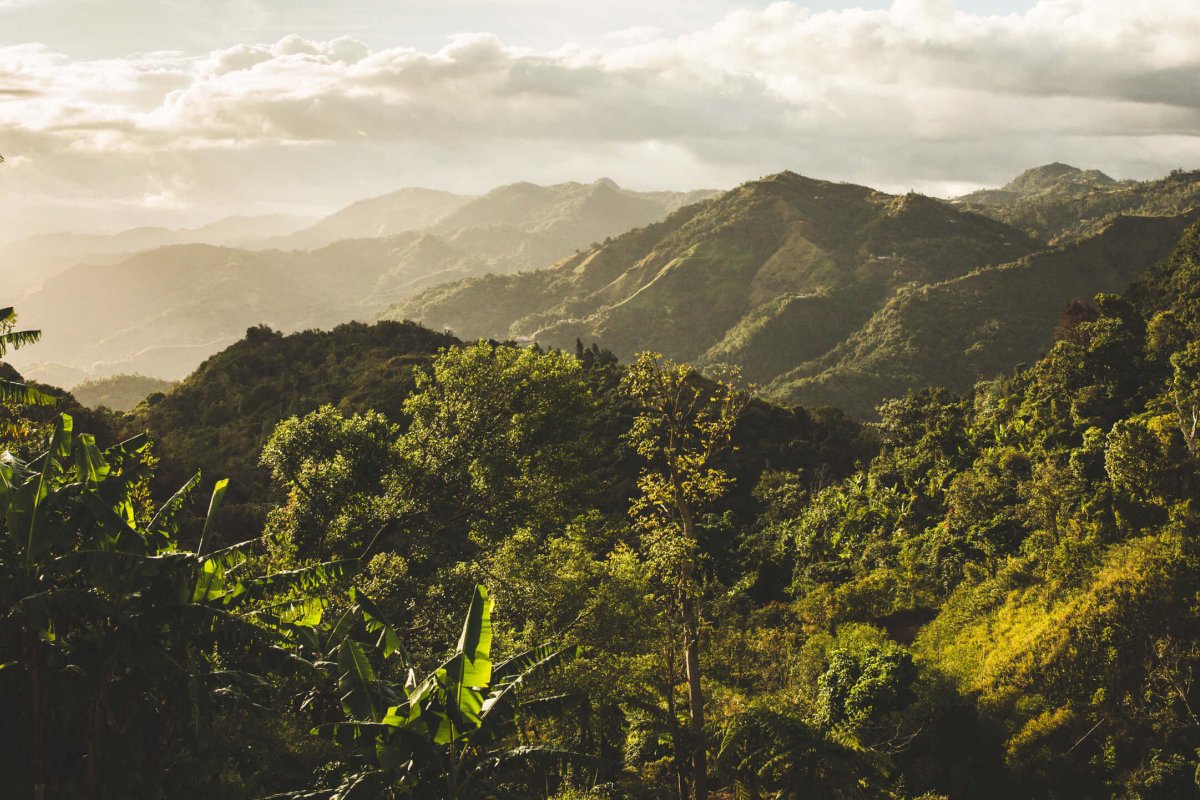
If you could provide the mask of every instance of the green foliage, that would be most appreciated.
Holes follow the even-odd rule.
[[[961,389],[919,389],[880,404],[867,431],[837,411],[776,408],[649,353],[625,369],[597,346],[567,353],[486,342],[412,354],[387,369],[380,409],[357,408],[332,383],[345,363],[295,368],[329,389],[328,403],[297,389],[295,411],[275,426],[279,353],[375,341],[385,354],[393,335],[436,342],[411,325],[284,338],[260,329],[192,382],[138,410],[143,416],[184,396],[239,397],[250,417],[275,428],[260,455],[282,492],[245,495],[270,513],[265,542],[231,546],[220,501],[239,499],[219,481],[203,514],[189,510],[198,479],[157,505],[146,494],[152,460],[141,439],[106,449],[60,419],[46,453],[18,446],[0,462],[6,536],[0,543],[0,712],[19,723],[0,729],[0,760],[25,785],[44,773],[47,797],[181,796],[400,797],[644,798],[739,797],[937,798],[1184,797],[1195,793],[1200,749],[1200,547],[1200,482],[1193,425],[1200,381],[1200,229],[1192,229],[1170,257],[1128,292],[1072,305],[1038,361]],[[861,226],[908,258],[927,258],[940,205],[920,197],[862,199],[851,186],[837,197],[880,206]],[[685,258],[753,263],[777,228],[751,226],[722,244],[697,245]],[[790,178],[733,197],[751,210],[765,190],[782,210],[806,200]],[[625,248],[719,221],[700,206],[676,230],[641,231]],[[831,264],[794,242],[816,276]],[[584,641],[590,657],[548,645]],[[37,409],[23,408],[28,432],[38,430]],[[196,407],[198,428],[224,430]],[[253,355],[261,369],[230,370]]]
[[[398,459],[393,442],[398,430],[380,414],[371,411],[347,418],[328,404],[302,418],[294,416],[280,423],[263,449],[260,462],[270,469],[275,480],[291,489],[292,498],[288,505],[270,512],[268,528],[277,547],[284,547],[288,555],[351,557],[363,554],[374,534],[398,514],[397,501],[385,490],[385,479],[396,470]]]
[[[585,464],[595,445],[589,438],[588,423],[594,405],[577,358],[558,351],[548,352],[483,343],[447,350],[435,361],[431,372],[418,375],[415,393],[405,402],[404,411],[411,422],[400,445],[406,463],[421,484],[418,495],[422,504],[443,511],[452,506],[462,511],[457,525],[484,541],[496,541],[519,526],[532,522],[557,528],[569,521],[570,508],[564,507],[562,499],[575,496],[585,489]]]
[[[21,426],[18,419],[14,419],[13,407],[53,405],[54,399],[51,395],[35,387],[7,375],[0,376],[0,403],[4,408],[4,416],[0,420],[0,432],[9,437],[20,434]],[[13,307],[0,308],[0,359],[9,352],[38,341],[41,337],[41,332],[36,330],[16,330],[17,317]]]
[[[689,367],[664,360],[659,354],[643,353],[624,376],[622,386],[639,409],[627,438],[648,465],[638,479],[639,493],[629,510],[643,534],[643,546],[654,563],[660,565],[658,575],[669,593],[683,595],[694,593],[690,580],[700,544],[696,524],[697,516],[727,492],[732,479],[716,464],[717,457],[730,446],[734,428],[750,394],[725,382],[707,386]]]
[[[355,603],[334,626],[308,631],[297,642],[298,654],[316,659],[313,669],[324,677],[316,692],[337,696],[341,719],[325,722],[316,729],[338,743],[341,761],[325,781],[327,787],[290,794],[296,798],[411,797],[452,799],[515,793],[519,780],[518,765],[552,763],[574,757],[572,753],[530,743],[508,746],[502,739],[516,728],[519,720],[547,701],[526,696],[527,687],[538,675],[560,668],[580,655],[579,647],[555,649],[545,644],[493,665],[491,618],[493,604],[484,586],[475,588],[458,643],[451,657],[419,681],[391,626],[382,620],[366,596],[354,595]],[[351,618],[361,615],[367,632],[379,632],[379,641],[374,649],[352,637]],[[378,674],[369,653],[374,656],[382,671]]]
[[[139,518],[135,490],[147,474],[145,437],[101,451],[91,435],[74,433],[72,417],[61,415],[46,450],[27,462],[8,455],[0,466],[0,504],[5,527],[0,542],[0,684],[0,706],[9,720],[2,749],[4,773],[23,795],[92,798],[210,796],[221,783],[221,768],[233,757],[215,731],[226,712],[259,707],[269,686],[259,671],[289,661],[278,632],[261,617],[267,598],[290,594],[297,599],[351,571],[354,565],[329,563],[296,573],[254,576],[245,546],[198,555],[177,548],[176,519],[184,501],[199,481],[190,482],[148,522]],[[219,504],[224,484],[218,481],[210,506],[210,517]],[[294,624],[295,611],[276,612],[277,618]]]
[[[454,344],[454,338],[409,324],[383,323],[370,326],[352,322],[327,332],[307,331],[285,336],[264,327],[249,329],[244,339],[206,361],[168,394],[151,396],[128,417],[122,427],[127,433],[150,431],[164,464],[156,476],[155,490],[164,497],[196,469],[231,477],[231,492],[221,519],[229,542],[258,536],[269,508],[284,499],[272,484],[270,472],[260,466],[260,454],[279,421],[335,404],[346,415],[376,410],[394,422],[403,420],[402,402],[414,388],[416,372],[429,363],[437,349]]]

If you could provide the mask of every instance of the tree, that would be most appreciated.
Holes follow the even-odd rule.
[[[0,610],[0,709],[10,721],[0,753],[0,767],[13,788],[24,785],[32,798],[192,797],[209,792],[222,778],[213,760],[222,740],[212,735],[213,719],[223,707],[256,705],[266,684],[256,671],[288,658],[272,625],[263,624],[262,610],[269,595],[289,599],[272,613],[277,625],[311,613],[302,600],[308,591],[349,570],[351,565],[320,565],[296,572],[253,577],[245,546],[204,553],[225,483],[215,485],[199,553],[177,548],[175,518],[199,482],[198,474],[147,520],[139,518],[134,494],[148,476],[144,435],[101,452],[90,435],[74,433],[71,416],[59,416],[46,450],[26,463],[8,453],[0,462]]]
[[[544,530],[561,528],[572,516],[571,500],[589,485],[587,464],[593,448],[587,425],[593,406],[578,359],[567,354],[481,342],[444,351],[435,361],[431,371],[418,377],[416,390],[403,406],[411,421],[399,445],[408,474],[401,476],[408,494],[440,521],[426,516],[425,525],[448,522],[455,530],[466,530],[481,541],[497,541],[522,526],[532,525]]]
[[[1192,341],[1181,351],[1174,354],[1170,360],[1173,372],[1170,384],[1170,401],[1175,413],[1178,426],[1189,452],[1194,456],[1200,456],[1200,446],[1197,441],[1198,426],[1200,426],[1200,343]]]
[[[700,581],[696,568],[700,554],[697,515],[726,492],[732,480],[714,464],[718,455],[728,448],[740,413],[749,401],[749,393],[725,381],[707,382],[686,365],[676,364],[655,353],[642,353],[626,373],[622,385],[638,409],[628,438],[647,464],[638,481],[639,493],[630,510],[643,535],[643,548],[664,582],[667,599],[683,623],[683,655],[688,691],[690,760],[695,799],[707,798],[707,748],[700,657]],[[681,768],[678,789],[682,797],[685,788]]]
[[[400,464],[395,445],[397,427],[375,411],[346,417],[329,404],[303,417],[290,417],[277,425],[262,453],[260,463],[270,469],[275,480],[290,489],[287,505],[273,510],[268,517],[268,528],[274,545],[292,559],[302,553],[305,557],[366,557],[375,536],[402,511],[387,485]]]

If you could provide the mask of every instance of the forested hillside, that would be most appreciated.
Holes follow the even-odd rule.
[[[764,390],[773,397],[806,404],[834,401],[859,417],[869,416],[881,399],[897,397],[928,384],[965,392],[977,380],[1009,371],[1018,364],[1036,361],[1049,347],[1053,330],[1072,303],[1082,303],[1097,292],[1119,292],[1172,249],[1200,211],[1166,217],[1119,217],[1093,237],[1001,265],[983,268],[950,280],[898,292],[866,324],[825,355],[775,378]]]
[[[244,338],[206,361],[170,392],[152,394],[122,424],[130,435],[143,430],[151,431],[162,463],[156,480],[162,491],[185,482],[193,470],[232,479],[224,512],[226,525],[245,538],[259,533],[268,507],[284,496],[271,485],[269,471],[259,467],[259,457],[276,424],[290,416],[309,413],[328,403],[348,414],[378,411],[399,422],[404,401],[414,385],[415,373],[428,365],[439,349],[459,343],[451,336],[432,332],[411,324],[383,323],[371,326],[352,322],[325,332],[309,331],[286,336],[267,327],[250,328]]]
[[[1096,233],[1119,215],[1173,215],[1200,206],[1200,172],[1177,170],[1161,180],[1139,181],[1116,181],[1096,170],[1083,170],[1063,164],[1056,163],[1027,171],[999,190],[984,190],[957,198],[956,203],[1010,224],[1049,244],[1059,244],[1081,240]]]
[[[586,339],[562,347],[461,339],[408,322],[355,323],[292,334],[255,326],[169,391],[152,393],[130,413],[88,412],[63,392],[27,384],[6,364],[0,378],[5,446],[0,479],[0,715],[0,773],[26,797],[56,798],[530,798],[534,800],[635,800],[725,798],[874,800],[1169,799],[1196,796],[1200,772],[1200,551],[1200,226],[1191,214],[1117,218],[1090,238],[1049,249],[1005,224],[934,201],[784,175],[756,183],[580,254],[555,270],[505,279],[532,291],[625,291],[628,319],[641,320],[635,298],[696,287],[719,320],[723,296],[806,286],[822,302],[883,285],[872,312],[849,325],[817,378],[862,383],[852,409],[779,405],[754,395],[742,375],[710,359],[705,370],[648,351],[623,359]],[[707,322],[699,313],[660,322],[684,353],[705,356]],[[0,355],[47,345],[0,311]],[[748,280],[705,286],[719,244]],[[617,255],[656,253],[631,274]],[[897,393],[863,422],[871,394]]]

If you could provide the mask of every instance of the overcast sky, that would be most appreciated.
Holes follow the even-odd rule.
[[[1059,160],[1142,179],[1200,163],[1200,0],[894,0],[764,2],[713,0],[212,0],[0,0],[0,154],[0,239],[47,227],[101,229],[146,223],[199,224],[231,213],[320,212],[410,184],[474,192],[516,180],[550,182],[610,177],[632,188],[723,188],[782,169],[900,191],[912,188],[940,196],[1004,182],[1027,166]]]

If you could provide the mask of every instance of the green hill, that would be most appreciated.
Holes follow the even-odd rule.
[[[979,377],[1035,358],[1049,346],[1055,319],[1066,302],[1124,288],[1145,267],[1164,256],[1182,232],[1192,195],[1200,196],[1200,176],[1177,174],[1156,183],[1116,182],[1101,173],[1056,164],[1028,171],[1005,187],[1011,205],[948,203],[917,195],[893,196],[850,184],[833,183],[784,173],[751,183],[536,272],[482,278],[436,287],[390,308],[385,318],[410,319],[463,335],[524,338],[566,348],[576,340],[599,342],[624,358],[646,348],[708,368],[735,365],[780,401],[841,405],[865,415],[882,399],[929,382],[963,388]],[[1074,247],[1049,248],[1038,241],[1041,229],[1019,230],[1002,219],[1014,203],[1066,198],[1055,213],[1071,216]],[[1129,209],[1154,218],[1122,218],[1111,209]]]
[[[765,388],[769,395],[793,403],[825,402],[833,396],[843,408],[859,416],[871,415],[878,400],[932,384],[964,392],[977,380],[1008,372],[1017,364],[1037,360],[1051,345],[1055,324],[1067,303],[1101,292],[1120,292],[1149,267],[1169,254],[1200,211],[1173,217],[1119,217],[1094,237],[1002,265],[981,269],[947,281],[900,291],[860,329],[825,356],[782,375]]]
[[[1096,188],[1112,186],[1117,181],[1098,170],[1084,170],[1058,162],[1026,170],[1000,189],[983,189],[958,198],[960,202],[975,205],[995,206],[1050,193],[1065,195],[1084,193]]]
[[[438,350],[456,343],[455,338],[410,324],[384,323],[372,325],[351,322],[327,331],[306,331],[286,336],[267,328],[250,328],[243,339],[213,356],[168,393],[151,395],[123,423],[129,434],[148,429],[163,463],[157,478],[162,492],[181,485],[195,469],[201,469],[209,479],[230,477],[231,515],[246,520],[245,531],[252,532],[266,510],[262,504],[276,496],[267,472],[258,466],[259,454],[278,421],[290,416],[307,413],[329,402],[349,413],[375,409],[394,419],[401,419],[401,404],[412,388],[414,369],[427,363]]]
[[[964,213],[944,203],[916,195],[892,196],[859,186],[827,182],[785,173],[747,184],[716,199],[686,207],[659,223],[638,229],[542,271],[484,278],[435,288],[389,310],[389,319],[411,318],[470,337],[485,335],[530,337],[552,345],[569,346],[577,339],[599,341],[623,357],[646,348],[702,364],[737,363],[752,380],[764,381],[824,353],[858,328],[901,287],[935,282],[964,274],[981,265],[1005,262],[1034,251],[1036,245],[1022,233],[980,215]]]
[[[1057,163],[1028,170],[1000,190],[985,190],[960,197],[955,202],[965,208],[988,215],[1021,229],[1039,240],[1054,244],[1076,241],[1096,233],[1118,215],[1174,215],[1184,213],[1200,205],[1200,171],[1177,170],[1163,179],[1147,181],[1116,181],[1096,170],[1084,170]]]

